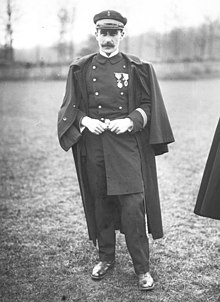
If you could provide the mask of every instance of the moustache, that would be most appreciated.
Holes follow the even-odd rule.
[[[110,42],[108,42],[101,45],[103,47],[114,47],[114,44]]]

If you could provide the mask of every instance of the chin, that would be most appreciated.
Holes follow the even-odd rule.
[[[109,54],[115,51],[114,50],[113,48],[112,48],[105,48],[101,50],[104,52]]]

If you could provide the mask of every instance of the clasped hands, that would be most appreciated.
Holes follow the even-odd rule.
[[[124,133],[129,130],[132,129],[133,125],[133,121],[129,118],[125,118],[112,120],[113,121],[108,120],[108,123],[100,121],[101,120],[91,118],[87,116],[85,116],[81,121],[81,125],[87,128],[88,128],[89,131],[97,135],[99,135],[105,131],[108,130],[117,134],[121,134]]]

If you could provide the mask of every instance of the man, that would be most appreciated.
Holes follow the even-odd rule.
[[[156,239],[163,236],[155,160],[155,154],[161,154],[168,151],[167,144],[174,141],[172,133],[156,77],[152,65],[143,63],[136,57],[127,55],[119,51],[119,46],[124,34],[124,27],[128,20],[116,11],[108,10],[93,16],[96,27],[95,35],[99,46],[99,53],[86,56],[73,62],[70,67],[67,81],[66,92],[58,117],[58,134],[61,147],[66,151],[72,147],[87,223],[89,236],[94,243],[98,242],[99,256],[99,263],[95,265],[91,277],[95,280],[102,279],[114,265],[115,257],[115,229],[119,229],[125,236],[127,247],[133,262],[135,272],[138,277],[138,282],[140,290],[150,290],[154,288],[154,282],[149,271],[149,246],[146,232],[145,213],[147,217],[148,231]]]

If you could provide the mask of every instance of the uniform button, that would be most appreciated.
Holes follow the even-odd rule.
[[[67,119],[67,117],[63,117],[63,121],[66,121]]]
[[[93,64],[92,69],[96,70],[94,69],[98,68],[94,65]]]
[[[124,70],[126,67],[126,65],[123,65]]]
[[[97,107],[100,109],[103,107],[100,105]]]
[[[119,106],[120,111],[122,108],[122,106]]]
[[[98,96],[99,94],[99,92],[95,92],[95,95]]]
[[[73,107],[75,108],[76,106],[74,103]]]
[[[93,78],[93,82],[96,82],[98,80],[95,78]]]
[[[124,92],[119,93],[122,95],[124,95]]]

